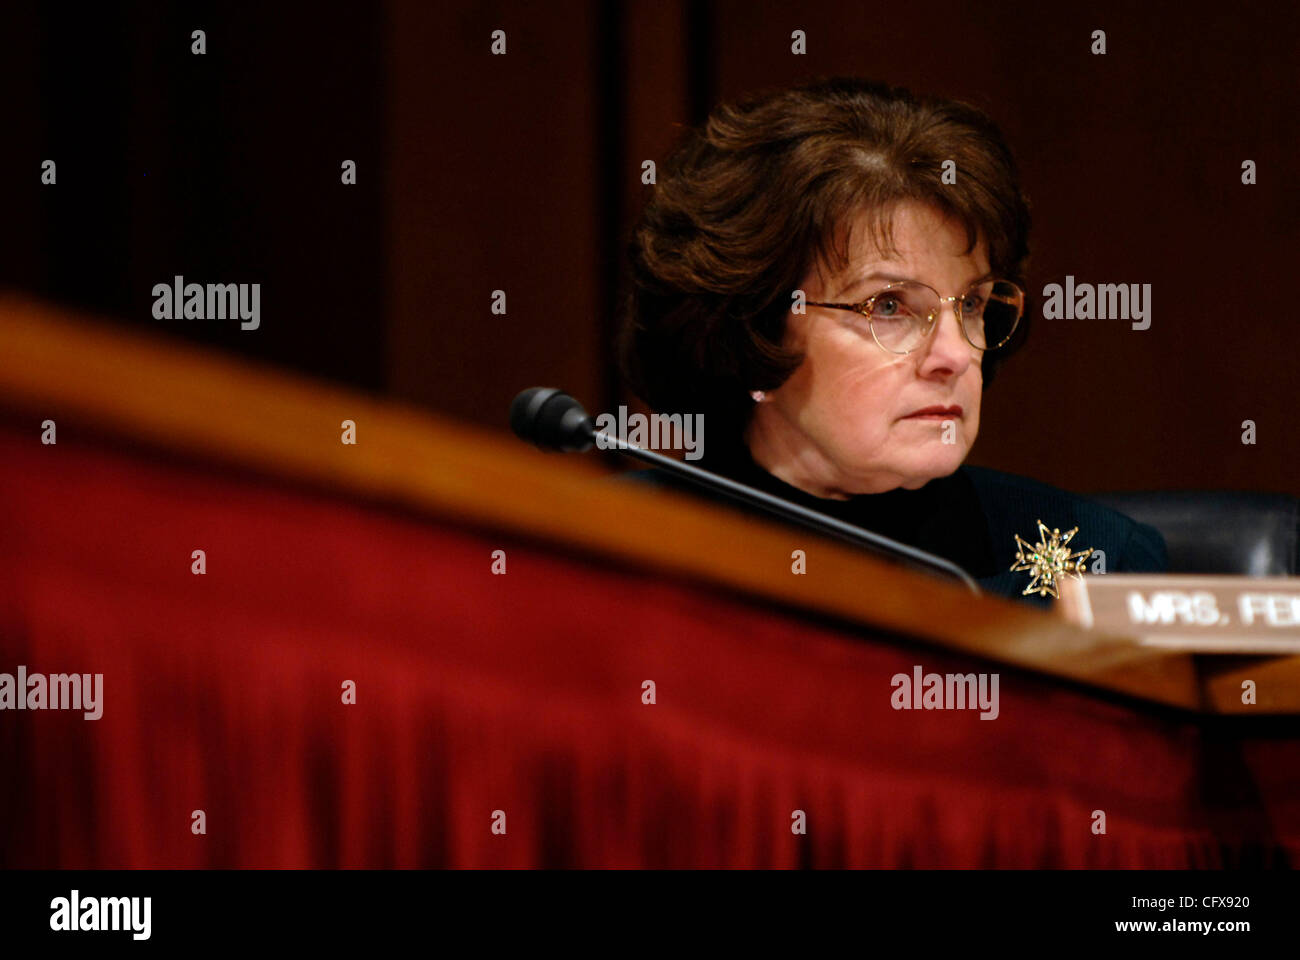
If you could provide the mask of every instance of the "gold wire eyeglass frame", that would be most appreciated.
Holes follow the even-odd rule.
[[[982,352],[996,350],[1003,346],[1011,339],[1023,316],[1025,296],[1024,291],[1019,285],[1001,278],[987,277],[973,283],[957,296],[943,297],[932,287],[919,281],[909,280],[891,282],[870,297],[858,303],[841,303],[814,301],[807,301],[807,305],[852,311],[867,317],[873,339],[880,348],[897,355],[907,355],[921,346],[933,331],[944,303],[953,303],[963,336],[972,347]],[[933,293],[939,305],[925,318],[926,325],[915,346],[901,351],[886,347],[880,340],[875,331],[872,310],[877,300],[891,291],[907,287],[920,287]],[[982,347],[975,343],[967,330],[961,307],[962,301],[971,290],[986,283],[991,283],[995,289],[1000,285],[1005,285],[1015,292],[1010,296],[992,296],[996,300],[1016,306],[1016,316],[1007,333],[998,343]]]

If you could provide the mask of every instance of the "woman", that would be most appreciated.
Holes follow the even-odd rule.
[[[830,78],[721,106],[667,161],[630,244],[631,280],[621,352],[624,371],[635,392],[656,412],[704,412],[708,431],[702,466],[954,561],[989,591],[1048,606],[1065,574],[1165,570],[1165,542],[1156,530],[1086,499],[1024,478],[962,465],[979,431],[981,395],[1000,363],[1023,341],[1029,213],[1012,156],[993,122],[973,107],[850,78]],[[672,487],[683,482],[654,469],[631,475],[641,481]]]

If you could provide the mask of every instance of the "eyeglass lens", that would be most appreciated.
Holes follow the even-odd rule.
[[[876,338],[886,349],[904,353],[913,349],[925,339],[941,310],[940,298],[933,290],[923,285],[904,282],[894,285],[876,295],[870,310],[871,325]],[[960,314],[966,335],[975,346],[981,349],[995,348],[1006,342],[1014,331],[1022,310],[1022,295],[1014,285],[1001,280],[988,280],[970,287],[960,299]]]

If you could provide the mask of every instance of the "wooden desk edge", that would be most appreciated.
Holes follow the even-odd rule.
[[[605,473],[589,461],[538,453],[509,438],[444,420],[437,415],[196,348],[69,317],[59,309],[21,298],[0,294],[0,403],[18,412],[80,418],[95,428],[150,446],[216,460],[400,504],[426,514],[462,518],[484,527],[522,533],[871,626],[900,632],[957,651],[1182,709],[1220,713],[1245,713],[1228,677],[1199,670],[1192,656],[1139,647],[1131,639],[1093,632],[999,597],[973,595],[959,585],[931,579],[810,533],[798,539],[813,573],[795,576],[790,569],[791,532],[777,525],[710,507],[691,498],[605,482]],[[1296,694],[1270,696],[1270,712],[1300,712],[1300,684],[1287,684]],[[1268,677],[1295,676],[1300,657],[1268,668]],[[341,444],[341,421],[356,423],[357,445]],[[727,544],[724,563],[717,544]]]

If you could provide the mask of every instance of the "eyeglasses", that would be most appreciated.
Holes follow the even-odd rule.
[[[890,283],[864,301],[854,304],[807,301],[808,305],[853,311],[867,318],[873,338],[886,351],[902,355],[917,349],[932,332],[944,304],[952,301],[964,336],[971,345],[980,351],[995,350],[1009,342],[1023,313],[1025,293],[1018,285],[1002,279],[986,278],[973,284],[959,296],[942,297],[932,288],[918,281],[907,280]]]

